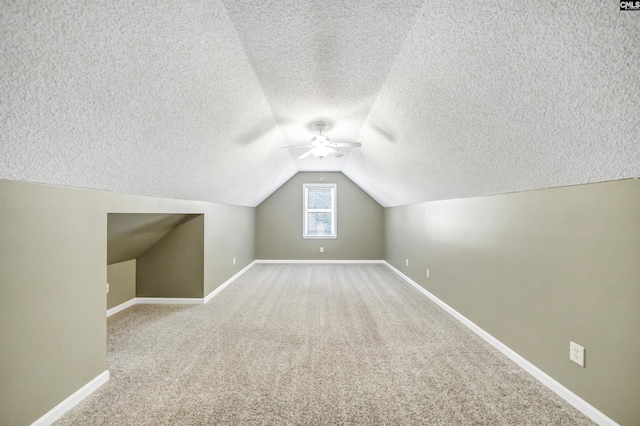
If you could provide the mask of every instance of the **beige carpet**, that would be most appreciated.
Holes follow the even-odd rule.
[[[589,420],[439,308],[383,265],[256,265],[205,306],[136,306],[108,318],[108,364],[111,380],[58,421],[59,425],[198,425],[210,424],[253,425],[383,424],[394,425],[573,425],[592,424]]]

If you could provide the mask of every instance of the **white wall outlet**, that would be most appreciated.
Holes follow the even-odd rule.
[[[233,265],[236,265],[236,259],[234,256],[233,261]]]
[[[430,277],[430,273],[429,269],[426,269],[426,277],[428,278]]]
[[[320,247],[320,252],[323,253],[324,251],[324,247]]]
[[[570,360],[578,364],[583,367],[584,367],[584,354],[585,348],[571,341],[570,344]]]
[[[109,293],[109,289],[110,287],[109,283],[106,283],[106,293]]]
[[[409,266],[409,259],[405,259],[405,266]]]

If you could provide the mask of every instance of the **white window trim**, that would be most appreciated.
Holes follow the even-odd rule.
[[[317,184],[303,184],[303,238],[308,239],[337,239],[337,184],[333,183],[323,184]],[[308,189],[315,189],[317,188],[331,188],[332,204],[333,209],[313,209],[310,211],[321,212],[332,212],[332,227],[330,235],[308,235],[308,204],[307,206],[308,199]]]

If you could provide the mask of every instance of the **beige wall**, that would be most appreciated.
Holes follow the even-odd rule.
[[[255,260],[255,208],[239,207],[223,205],[211,205],[211,214],[205,217],[205,270],[204,297],[208,295],[226,281]],[[235,257],[236,263],[232,262]]]
[[[107,255],[106,251],[107,213],[183,213],[204,214],[204,288],[208,294],[254,260],[254,209],[201,202],[157,198],[102,191],[0,180],[0,368],[0,424],[15,425],[30,424],[101,373],[106,369],[106,307]],[[233,256],[237,258],[236,266],[232,264]]]
[[[425,203],[386,209],[387,260],[412,279],[611,418],[622,424],[637,424],[640,417],[640,241],[640,180],[622,181],[484,197]],[[570,339],[586,348],[586,367],[582,368],[568,359]],[[426,268],[430,268],[430,278],[426,279]]]
[[[109,292],[107,295],[107,309],[111,309],[136,297],[136,259],[113,264],[107,266],[107,281],[109,284]]]
[[[105,370],[106,336],[105,318],[106,302],[106,210],[103,215],[95,206],[101,202],[92,192],[81,198],[76,190],[0,181],[0,300],[0,424],[5,425],[28,425]]]
[[[640,368],[636,365],[640,355],[640,261],[640,180],[631,180],[565,188],[428,203],[385,209],[387,261],[620,424],[633,424],[640,416]],[[0,424],[29,424],[105,370],[106,310],[106,213],[204,213],[204,295],[208,294],[251,262],[257,249],[264,258],[320,258],[318,240],[288,242],[301,236],[302,211],[290,213],[302,204],[302,182],[319,178],[320,174],[303,172],[287,183],[296,191],[281,190],[256,209],[0,180],[0,393]],[[339,206],[352,206],[347,212],[363,212],[368,220],[353,224],[355,245],[331,246],[324,240],[326,259],[381,258],[382,235],[377,235],[378,208],[366,208],[370,199],[356,191],[343,191],[351,182],[340,174],[326,174],[325,182],[337,181],[339,198],[350,193],[351,200],[338,199]],[[568,360],[569,339],[586,347],[586,369]],[[301,255],[288,251],[273,251],[273,244],[292,245]],[[282,232],[270,236],[268,226],[281,227]],[[425,268],[430,267],[431,278],[426,279]],[[345,218],[340,210],[339,227]],[[403,266],[407,257],[411,266]]]
[[[256,208],[256,258],[261,259],[284,259],[293,260],[298,259],[361,260],[382,260],[384,255],[384,210],[377,202],[341,173],[300,172],[293,177]],[[303,239],[303,183],[337,183],[337,227],[338,237],[334,239]],[[324,252],[320,253],[320,246],[324,247]]]
[[[204,298],[204,216],[196,215],[189,220],[175,227],[152,246],[137,259],[136,284],[136,297],[196,298]]]

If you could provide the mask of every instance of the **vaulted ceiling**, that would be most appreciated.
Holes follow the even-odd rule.
[[[640,176],[640,12],[622,12],[616,0],[575,2],[490,0],[481,2],[416,0],[312,0],[306,1],[260,0],[142,1],[116,0],[101,2],[13,0],[0,5],[0,124],[0,178],[102,189],[130,193],[256,206],[296,172],[311,170],[342,171],[384,206],[570,185]],[[362,148],[341,149],[345,157],[295,159],[305,151],[280,147],[309,142],[318,120],[327,122],[326,134],[335,142],[361,141]]]

